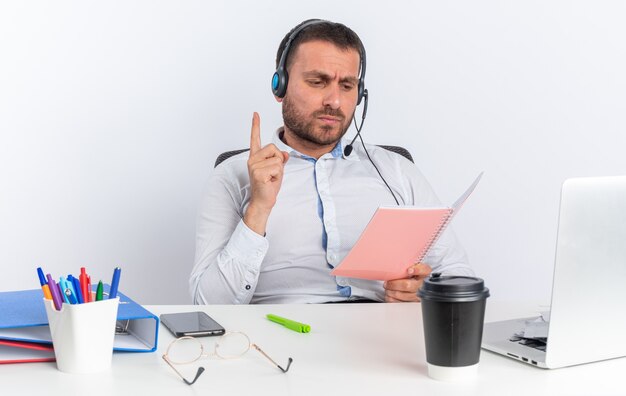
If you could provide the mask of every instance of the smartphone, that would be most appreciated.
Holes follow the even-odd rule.
[[[160,315],[160,320],[175,337],[190,336],[194,337],[211,336],[217,336],[225,334],[225,329],[217,322],[204,312],[186,312],[182,313],[178,313],[164,314]]]

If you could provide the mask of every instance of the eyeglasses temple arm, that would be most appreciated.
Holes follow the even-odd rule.
[[[194,381],[189,381],[186,379],[184,377],[174,366],[169,360],[166,355],[162,355],[162,357],[166,362],[176,373],[185,383],[189,385],[193,385],[204,371],[204,367],[199,367],[193,380]]]
[[[287,373],[293,361],[292,357],[288,358],[288,363],[286,367],[287,368],[283,368],[278,364],[268,355],[257,345],[256,344],[252,344],[253,347],[260,353],[264,356],[273,364],[278,368],[284,373]]]

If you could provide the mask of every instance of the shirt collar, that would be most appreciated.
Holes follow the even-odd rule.
[[[338,142],[331,152],[324,154],[321,158],[342,158],[346,160],[354,161],[359,160],[359,156],[354,149],[351,154],[352,155],[346,156],[343,153],[343,147],[349,143],[349,139],[344,137]],[[273,137],[273,143],[282,151],[286,151],[290,156],[294,156],[307,159],[312,157],[307,155],[303,154],[292,148],[283,142],[280,138],[284,132],[284,127],[279,127],[276,131]]]

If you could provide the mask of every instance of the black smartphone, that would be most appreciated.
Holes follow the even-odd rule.
[[[195,337],[210,336],[217,336],[222,335],[226,332],[224,328],[207,314],[203,312],[186,312],[182,313],[160,314],[160,321],[169,329],[175,337],[189,336]]]

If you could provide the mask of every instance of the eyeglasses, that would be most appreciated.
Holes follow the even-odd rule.
[[[294,359],[290,358],[285,369],[278,364],[257,345],[250,342],[249,338],[245,333],[239,332],[228,332],[223,335],[216,338],[214,337],[215,342],[213,352],[204,353],[204,344],[197,338],[186,336],[175,339],[168,347],[166,352],[162,357],[166,362],[186,384],[193,385],[204,371],[204,367],[199,367],[193,380],[189,381],[173,366],[176,364],[189,364],[195,362],[204,357],[216,357],[222,359],[233,359],[241,357],[249,351],[251,347],[255,349],[271,362],[275,366],[284,373],[287,373]]]

